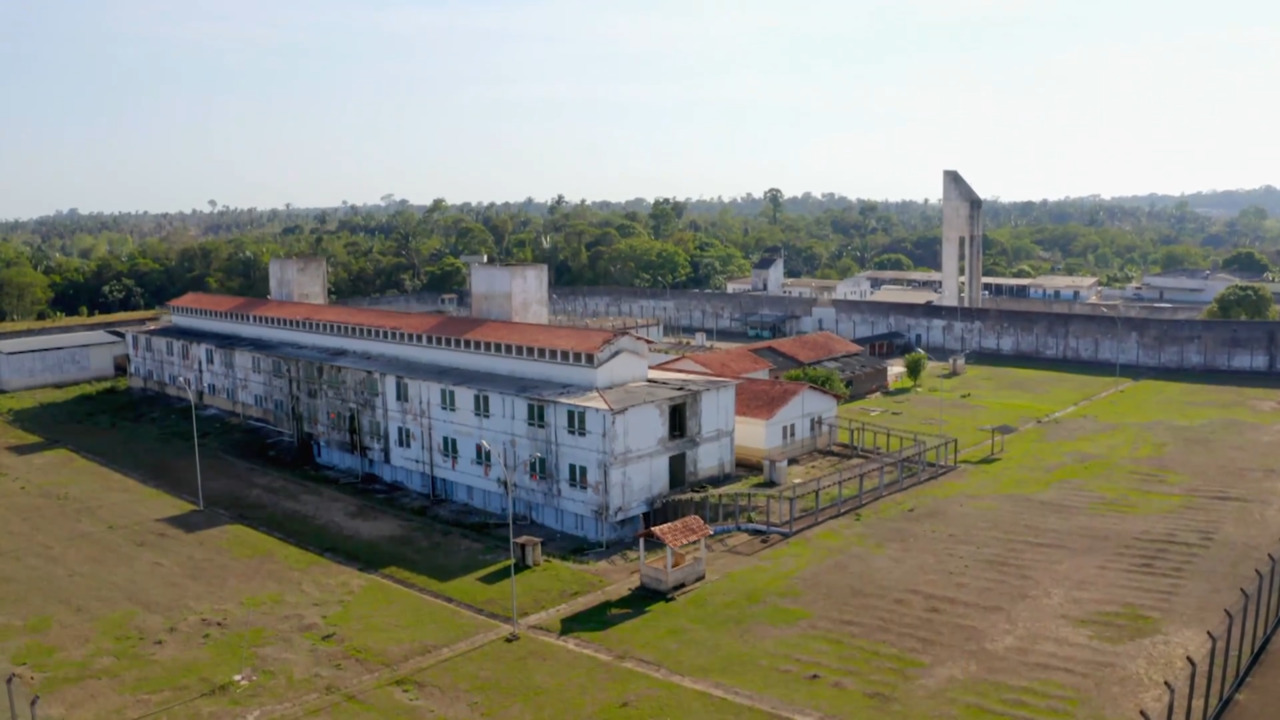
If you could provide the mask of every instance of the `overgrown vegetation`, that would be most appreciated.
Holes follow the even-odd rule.
[[[729,279],[748,274],[750,260],[768,246],[786,249],[788,275],[836,279],[867,269],[939,268],[941,212],[935,200],[878,202],[828,194],[789,196],[773,187],[762,196],[704,200],[664,198],[608,202],[553,200],[451,205],[440,197],[423,206],[388,194],[376,205],[343,204],[329,208],[232,208],[210,199],[208,209],[171,213],[81,213],[73,209],[40,219],[0,222],[0,320],[82,315],[151,308],[192,289],[263,297],[267,291],[267,263],[271,257],[310,254],[328,257],[333,294],[339,297],[461,288],[466,280],[462,254],[488,254],[502,260],[548,263],[554,284],[719,289]],[[1033,202],[987,202],[983,274],[1028,277],[1040,273],[1097,274],[1116,286],[1157,270],[1215,267],[1252,275],[1269,271],[1280,247],[1280,226],[1265,207],[1280,207],[1280,191],[1267,188],[1176,199],[1151,197],[1108,202],[1096,198]]]
[[[832,369],[809,366],[796,368],[786,372],[783,377],[786,380],[805,382],[826,390],[842,398],[848,397],[848,389],[840,377],[839,373]]]

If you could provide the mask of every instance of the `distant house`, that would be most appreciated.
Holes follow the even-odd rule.
[[[0,391],[16,391],[43,387],[73,384],[86,381],[110,378],[127,369],[128,353],[123,335],[105,331],[84,332],[33,336],[0,341]]]
[[[783,294],[784,268],[784,262],[780,251],[775,254],[767,253],[753,265],[751,279],[751,291],[774,295]]]
[[[1220,292],[1233,285],[1243,283],[1257,283],[1268,287],[1274,295],[1280,295],[1280,283],[1270,282],[1265,276],[1233,274],[1195,269],[1185,269],[1143,276],[1142,283],[1126,286],[1122,299],[1163,303],[1209,305]]]
[[[1049,300],[1087,301],[1097,295],[1100,285],[1099,279],[1095,277],[1049,275],[1035,277],[1027,284],[1030,298]]]

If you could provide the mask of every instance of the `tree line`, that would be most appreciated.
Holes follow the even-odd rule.
[[[721,289],[727,280],[749,274],[751,262],[769,247],[785,249],[787,275],[839,279],[866,269],[939,268],[941,212],[938,200],[871,201],[830,194],[790,196],[772,187],[760,195],[725,199],[636,199],[623,202],[570,201],[561,195],[546,201],[452,205],[440,198],[424,205],[386,194],[377,204],[344,203],[331,208],[232,208],[209,199],[207,208],[175,213],[82,213],[73,209],[34,219],[0,222],[0,318],[21,319],[151,308],[190,290],[265,297],[270,257],[320,254],[328,260],[334,297],[456,290],[465,284],[464,255],[486,254],[499,260],[547,263],[554,284]],[[1135,204],[1086,198],[1038,202],[986,202],[984,274],[1027,277],[1047,273],[1096,275],[1117,286],[1150,272],[1187,268],[1222,269],[1245,275],[1267,274],[1280,257],[1280,225],[1262,205],[1247,205],[1234,214],[1200,212],[1186,200]],[[1274,187],[1251,195],[1235,196],[1269,201]]]

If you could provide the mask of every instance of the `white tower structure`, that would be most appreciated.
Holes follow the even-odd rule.
[[[957,171],[945,169],[943,176],[942,267],[942,305],[976,307],[981,306],[983,257],[982,248],[982,200]],[[964,296],[960,289],[960,260],[963,255],[965,266]]]

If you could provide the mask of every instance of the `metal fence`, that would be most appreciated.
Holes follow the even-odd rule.
[[[38,705],[40,701],[40,696],[32,691],[25,681],[15,673],[10,673],[5,680],[9,720],[24,720],[28,717],[32,720],[37,720]]]
[[[845,428],[850,444],[843,446],[847,452],[871,457],[867,461],[842,467],[820,477],[774,489],[713,491],[670,496],[657,503],[650,514],[650,523],[655,525],[696,514],[713,527],[755,527],[789,534],[856,509],[885,496],[933,479],[953,469],[957,460],[958,440],[946,436],[906,432],[855,421]]]
[[[1214,630],[1205,632],[1207,644],[1195,655],[1185,656],[1186,665],[1183,676],[1175,682],[1163,681],[1167,699],[1153,715],[1145,709],[1138,711],[1144,720],[1193,720],[1216,720],[1220,719],[1275,634],[1280,621],[1280,589],[1277,585],[1277,559],[1269,552],[1266,572],[1254,568],[1255,581],[1244,587],[1239,587],[1239,598],[1223,610],[1223,616]]]

